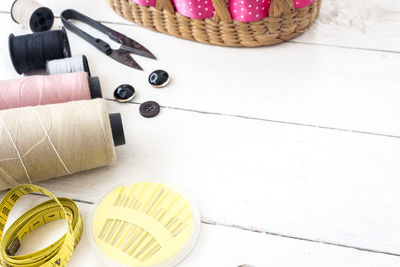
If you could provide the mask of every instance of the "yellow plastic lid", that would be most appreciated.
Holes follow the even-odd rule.
[[[136,182],[131,184],[118,186],[105,196],[96,207],[89,225],[89,237],[97,252],[109,266],[130,266],[139,267],[143,266],[160,267],[175,266],[187,256],[196,244],[200,230],[200,215],[198,209],[190,199],[170,186],[159,182]]]

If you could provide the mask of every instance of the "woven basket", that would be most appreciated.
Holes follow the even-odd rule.
[[[293,38],[306,31],[315,19],[318,14],[322,0],[317,0],[308,6],[299,9],[295,9],[292,0],[272,0],[269,12],[269,16],[257,21],[249,22],[243,22],[232,20],[232,19],[225,0],[212,0],[215,11],[213,18],[201,19],[194,19],[186,17],[175,11],[174,7],[171,0],[157,0],[155,7],[142,6],[135,3],[131,0],[107,0],[113,9],[120,15],[136,23],[152,30],[169,34],[177,37],[209,44],[237,47],[252,47],[276,44]]]

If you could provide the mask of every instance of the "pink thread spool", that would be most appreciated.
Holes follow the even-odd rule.
[[[93,77],[89,78],[87,72],[78,72],[72,73],[45,76],[43,75],[32,76],[11,80],[0,81],[0,110],[22,107],[61,103],[79,100],[87,100],[102,97],[101,89],[98,77]]]

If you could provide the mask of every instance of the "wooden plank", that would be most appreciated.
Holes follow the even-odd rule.
[[[215,266],[228,267],[245,265],[252,266],[307,266],[311,267],[330,266],[347,266],[392,267],[400,265],[400,258],[391,256],[310,242],[273,236],[229,227],[209,225],[203,224],[199,241],[191,254],[178,266]],[[63,222],[58,221],[39,228],[29,235],[18,252],[19,255],[30,252],[43,247],[58,239],[63,234],[65,227]],[[82,238],[74,252],[68,266],[106,266],[91,248],[87,232],[84,232]],[[34,203],[40,203],[43,197],[26,197],[19,205],[19,210],[27,210]],[[80,203],[79,207],[85,223],[89,223],[88,216],[94,206]]]
[[[400,126],[392,115],[400,113],[397,97],[400,78],[397,74],[400,64],[400,54],[342,49],[329,47],[317,47],[299,44],[286,44],[270,48],[248,49],[234,49],[206,46],[159,34],[155,43],[153,33],[142,28],[116,25],[111,26],[139,40],[159,57],[158,61],[136,56],[137,61],[145,68],[144,72],[136,71],[120,64],[107,57],[71,32],[69,36],[74,55],[84,54],[88,56],[93,75],[100,76],[105,98],[112,98],[114,89],[122,83],[131,83],[137,90],[136,101],[141,102],[151,99],[158,100],[162,105],[176,108],[243,116],[275,121],[301,124],[400,136]],[[5,27],[1,29],[0,41],[2,78],[16,77],[8,55],[7,39],[9,30],[18,33],[25,32],[17,25],[11,23],[10,28]],[[147,77],[151,71],[158,68],[165,69],[171,74],[172,83],[164,89],[154,89],[147,83]],[[1,14],[0,23],[9,23],[8,15]],[[171,52],[171,47],[181,47],[175,52]],[[182,45],[182,41],[189,45]]]
[[[354,0],[349,2],[348,0],[324,0],[319,18],[310,31],[295,40],[297,42],[301,42],[315,44],[383,50],[400,51],[398,44],[400,41],[399,31],[400,33],[400,3],[396,0],[382,0],[378,2],[374,0]],[[41,3],[51,8],[56,14],[60,14],[64,9],[73,8],[82,11],[99,20],[113,22],[130,23],[115,14],[108,6],[105,0],[92,0],[78,1],[60,0],[56,1],[52,0],[42,0]],[[4,12],[9,12],[12,0],[3,0],[0,4],[0,10]],[[152,34],[152,38],[158,38],[156,34]],[[181,42],[181,46],[188,45]]]
[[[197,200],[205,220],[228,225],[238,225],[250,229],[393,253],[399,254],[400,234],[397,230],[400,220],[396,211],[400,209],[399,192],[400,184],[398,162],[400,155],[400,143],[397,139],[280,124],[223,116],[219,116],[167,109],[163,109],[158,117],[151,119],[142,118],[138,113],[138,104],[119,104],[114,102],[110,105],[110,112],[121,112],[123,116],[127,145],[117,148],[118,163],[114,166],[99,169],[63,178],[50,180],[40,184],[59,195],[89,201],[95,201],[110,188],[127,180],[156,179],[169,181],[191,191]]]
[[[324,0],[319,18],[308,32],[296,39],[295,42],[301,42],[315,44],[353,48],[359,48],[375,50],[384,50],[400,52],[399,44],[400,40],[400,5],[399,1],[393,0],[383,0],[379,1],[371,0]]]
[[[101,74],[105,95],[110,98],[112,90],[121,82],[131,82],[138,88],[138,102],[153,98],[167,106],[230,114],[283,121],[279,124],[272,124],[267,121],[246,120],[227,115],[218,116],[165,109],[159,119],[145,120],[137,115],[137,106],[110,104],[113,112],[123,110],[129,145],[118,149],[120,161],[116,166],[43,183],[61,194],[93,200],[106,188],[115,184],[117,179],[149,177],[166,178],[191,189],[199,201],[206,219],[225,224],[239,224],[249,228],[397,253],[400,238],[397,234],[398,216],[394,213],[398,205],[398,139],[356,134],[351,132],[329,131],[315,127],[299,127],[288,122],[352,129],[398,135],[399,127],[392,114],[397,114],[398,56],[394,54],[290,44],[270,48],[250,49],[229,49],[206,46],[152,33],[139,27],[112,26],[133,36],[161,56],[157,63],[139,57],[138,61],[148,70],[160,67],[168,69],[173,76],[173,84],[164,90],[151,89],[146,83],[146,74],[129,70],[103,57],[95,50],[71,34],[74,53],[87,53],[94,73]],[[7,35],[9,31],[22,32],[19,26],[2,27],[1,40],[2,58],[0,62],[2,78],[15,76],[7,55]],[[1,14],[2,25],[9,25],[9,14]],[[241,73],[238,61],[247,67],[246,73]],[[171,47],[180,47],[180,53],[171,53]],[[210,80],[198,80],[199,76],[206,76]],[[235,81],[220,77],[238,77]],[[107,65],[108,75],[103,74]],[[159,39],[155,45],[154,35]],[[289,72],[292,79],[286,77]]]

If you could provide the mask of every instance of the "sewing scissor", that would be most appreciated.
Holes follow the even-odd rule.
[[[152,53],[140,44],[132,39],[116,31],[111,29],[104,25],[73,9],[69,9],[62,12],[61,19],[65,27],[75,33],[82,38],[110,57],[119,62],[128,66],[139,70],[143,70],[139,64],[131,57],[130,53],[143,56],[154,59],[157,59]],[[121,44],[120,49],[112,49],[109,44],[101,39],[92,36],[80,29],[69,21],[72,19],[82,22],[94,28],[107,35],[112,40]]]

